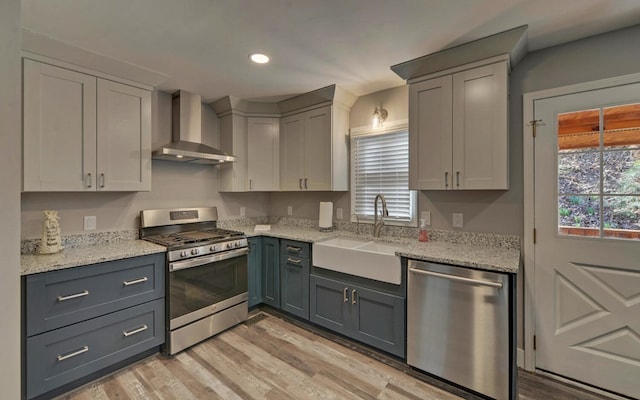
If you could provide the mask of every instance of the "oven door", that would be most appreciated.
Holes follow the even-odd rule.
[[[247,266],[247,260],[248,248],[243,248],[207,256],[198,257],[187,260],[169,263],[169,271],[168,288],[170,329],[172,330],[247,300],[248,277]]]

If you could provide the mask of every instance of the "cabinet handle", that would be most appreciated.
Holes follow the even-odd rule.
[[[301,260],[300,259],[296,259],[289,257],[287,258],[287,262],[288,262],[296,264],[300,264],[301,262]]]
[[[82,346],[84,347],[80,349],[71,353],[69,353],[65,355],[59,355],[58,354],[57,359],[59,362],[79,355],[83,353],[88,352],[89,348],[88,346]]]
[[[308,179],[306,178],[304,178],[304,188],[307,189],[308,189],[307,183]]]
[[[58,296],[57,299],[60,302],[73,299],[76,298],[83,297],[89,295],[89,291],[87,290],[85,290],[82,292],[70,295],[64,296]]]
[[[249,182],[249,190],[252,190],[252,179],[250,179]]]
[[[343,293],[343,297],[344,303],[348,303],[348,289],[349,288],[345,287]]]
[[[356,303],[356,290],[354,290],[356,289],[352,290],[352,305],[355,305]]]
[[[128,337],[144,331],[148,329],[148,326],[146,325],[142,325],[141,327],[128,331],[123,331],[123,335],[126,337]]]
[[[101,182],[100,187],[103,188],[105,187],[105,174],[103,173],[100,174]]]
[[[459,183],[459,178],[460,172],[458,171],[456,171],[456,185],[459,189],[460,184]]]
[[[87,178],[88,182],[86,184],[88,188],[91,188],[92,186],[92,177],[91,173],[87,173]]]
[[[445,171],[445,188],[448,188],[449,184],[448,186],[448,171]]]
[[[287,250],[289,251],[293,251],[297,252],[301,251],[301,248],[300,247],[292,246],[287,246]]]
[[[148,281],[148,279],[146,276],[141,278],[129,281],[124,281],[123,284],[125,286],[129,286],[141,283]]]
[[[302,178],[300,178],[299,181],[299,188],[302,189],[303,188],[302,185]]]

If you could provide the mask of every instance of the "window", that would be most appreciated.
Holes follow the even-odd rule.
[[[361,221],[372,221],[374,217],[374,200],[377,194],[382,194],[386,199],[389,215],[385,220],[386,224],[393,225],[417,226],[416,215],[417,196],[415,191],[408,190],[408,131],[405,125],[382,133],[370,132],[352,133],[351,146],[351,162],[352,178],[351,199],[352,209]]]
[[[609,238],[640,239],[640,104],[620,105],[566,113],[558,115],[558,232],[564,235],[591,236]]]

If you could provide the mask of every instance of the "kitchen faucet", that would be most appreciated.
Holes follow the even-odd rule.
[[[379,237],[380,231],[384,225],[384,217],[388,217],[388,211],[385,197],[381,194],[377,194],[375,198],[374,203],[374,218],[373,237]],[[380,219],[378,221],[378,199],[380,199],[382,204]]]

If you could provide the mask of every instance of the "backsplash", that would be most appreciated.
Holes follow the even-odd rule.
[[[121,240],[133,240],[138,239],[139,235],[138,230],[122,230],[118,231],[109,231],[67,235],[62,235],[61,239],[63,248],[68,248],[83,247],[109,243]],[[27,239],[21,241],[21,254],[33,254],[37,253],[41,241],[40,237],[35,239]]]

